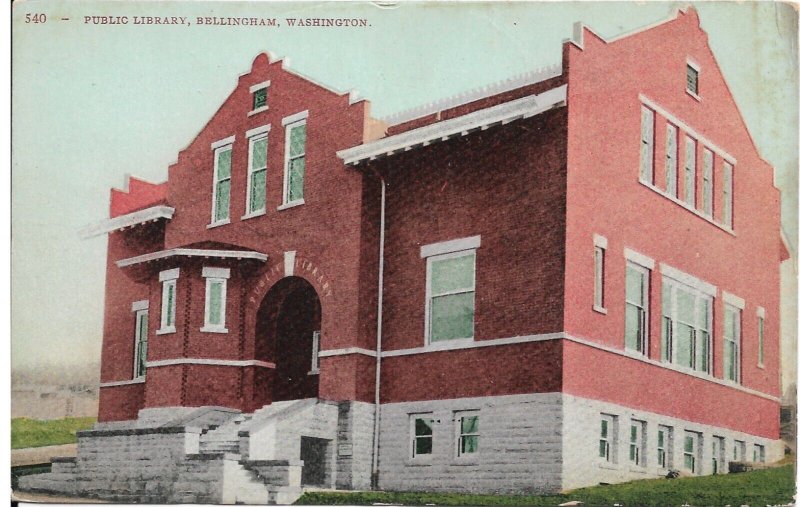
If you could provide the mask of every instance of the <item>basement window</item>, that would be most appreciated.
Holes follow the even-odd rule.
[[[431,455],[433,448],[433,420],[430,414],[415,414],[411,416],[411,457],[414,458]]]

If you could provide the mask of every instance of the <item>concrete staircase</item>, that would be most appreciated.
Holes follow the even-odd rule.
[[[201,453],[239,453],[239,433],[247,424],[252,419],[253,415],[241,414],[232,418],[216,427],[212,427],[200,436],[200,446],[199,448]]]

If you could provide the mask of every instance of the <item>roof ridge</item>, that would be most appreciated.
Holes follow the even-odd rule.
[[[546,80],[561,74],[562,70],[561,64],[557,63],[540,67],[533,70],[512,76],[490,84],[472,89],[391,114],[381,118],[390,125],[396,125],[435,112],[459,106],[494,95]]]

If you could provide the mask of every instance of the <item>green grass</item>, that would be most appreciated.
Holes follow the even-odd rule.
[[[743,473],[692,478],[643,480],[620,484],[577,489],[565,494],[536,496],[532,495],[480,495],[445,493],[383,492],[357,492],[349,493],[327,492],[307,492],[295,503],[311,505],[370,505],[377,502],[410,505],[471,505],[482,506],[501,505],[554,506],[567,501],[578,500],[589,506],[613,506],[616,502],[627,507],[642,506],[664,506],[677,507],[687,503],[693,506],[738,506],[746,504],[752,507],[790,503],[795,490],[793,464],[780,467]]]
[[[11,422],[11,448],[16,449],[73,443],[77,442],[76,431],[88,429],[96,422],[96,418],[90,417],[83,418],[67,418],[55,420],[44,421],[25,418],[14,418]]]

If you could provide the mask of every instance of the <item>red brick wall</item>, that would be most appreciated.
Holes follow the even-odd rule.
[[[391,157],[374,165],[385,174],[387,184],[383,350],[394,350],[424,346],[426,260],[420,257],[420,246],[481,234],[481,244],[476,257],[475,340],[486,340],[561,331],[563,324],[563,286],[566,148],[566,110],[562,108],[534,117]],[[509,359],[506,347],[488,347],[469,352],[440,353],[386,358],[383,378],[387,400],[428,399],[432,397],[449,398],[463,395],[463,391],[480,392],[484,383],[479,373],[462,380],[463,369],[480,372],[519,367],[502,363]],[[560,385],[550,370],[538,369],[538,379],[513,374],[492,388],[494,394],[531,392]],[[440,375],[457,373],[458,381],[441,383]],[[453,362],[458,356],[461,366],[454,369]],[[463,382],[476,384],[464,387]]]
[[[569,83],[569,167],[567,203],[566,309],[565,331],[619,350],[624,347],[625,246],[653,258],[657,265],[651,276],[650,305],[650,357],[660,361],[661,309],[661,261],[719,287],[714,304],[713,330],[714,376],[722,377],[723,290],[746,299],[742,320],[742,385],[779,397],[779,193],[773,186],[773,169],[760,159],[715,61],[694,9],[678,18],[653,29],[608,44],[585,29],[583,49],[567,44]],[[641,92],[738,160],[734,170],[734,236],[639,183]],[[581,377],[583,364],[567,365],[563,388],[568,392],[626,404],[665,413],[679,413],[721,424],[733,424],[734,415],[718,412],[719,400],[725,400],[741,412],[754,413],[753,404],[764,405],[764,399],[754,403],[752,396],[670,371],[656,373],[652,366],[625,360],[625,377],[653,378],[654,390],[668,384],[675,393],[693,392],[693,396],[672,397],[630,396],[628,382],[586,382]],[[593,236],[595,232],[608,238],[605,281],[607,316],[593,311]],[[658,119],[655,130],[655,185],[664,188],[665,123]],[[757,327],[756,307],[766,308],[766,368],[757,368]],[[700,102],[685,92],[687,57],[700,64]],[[739,423],[741,430],[777,437],[777,418],[769,423],[750,417]],[[715,216],[721,217],[722,166],[720,158],[715,159]],[[680,145],[678,149],[679,195],[683,195],[681,169],[684,163],[683,136],[679,130]],[[702,143],[698,143],[697,177],[702,182]],[[774,412],[778,402],[769,402],[768,414]]]
[[[135,419],[144,402],[144,394],[145,388],[144,384],[134,384],[100,389],[98,421],[103,422]]]

